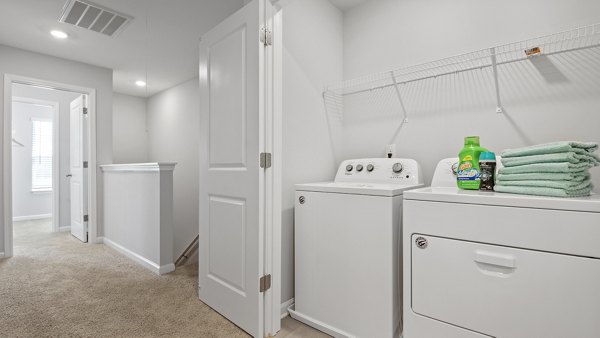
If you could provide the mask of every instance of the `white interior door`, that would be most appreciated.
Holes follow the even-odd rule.
[[[69,173],[70,181],[71,234],[83,242],[87,242],[88,238],[87,219],[87,160],[86,147],[87,121],[84,109],[86,106],[86,97],[82,95],[70,103],[70,175]]]
[[[200,48],[201,135],[200,160],[200,220],[199,295],[200,299],[253,336],[262,338],[264,331],[263,312],[264,298],[259,289],[259,280],[264,271],[263,253],[264,249],[264,180],[265,170],[259,167],[259,155],[264,146],[264,61],[265,47],[260,41],[260,27],[264,17],[265,0],[254,0],[202,37]]]

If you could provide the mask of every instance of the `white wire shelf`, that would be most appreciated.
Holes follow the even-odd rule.
[[[460,55],[412,66],[369,75],[338,83],[325,86],[323,96],[328,112],[336,113],[341,118],[343,114],[343,98],[347,96],[390,88],[395,90],[404,119],[403,123],[407,121],[407,114],[399,87],[410,83],[478,70],[488,69],[492,70],[497,106],[496,110],[499,114],[503,112],[500,89],[498,82],[498,66],[519,62],[544,55],[548,56],[575,51],[600,47],[600,23],[595,24],[553,34],[493,47]]]

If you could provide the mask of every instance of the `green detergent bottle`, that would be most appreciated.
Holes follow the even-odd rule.
[[[464,147],[459,154],[459,164],[457,174],[457,184],[460,189],[475,190],[480,189],[480,178],[481,174],[479,164],[480,153],[487,151],[487,149],[480,147],[480,140],[479,136],[465,136]]]

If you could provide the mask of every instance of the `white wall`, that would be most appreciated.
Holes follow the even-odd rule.
[[[172,227],[173,217],[173,164],[146,163],[144,164],[118,164],[102,166],[104,181],[105,228],[103,240],[104,244],[115,249],[133,260],[158,274],[168,273],[174,270],[173,245],[173,231]]]
[[[12,107],[13,113],[12,129],[16,140],[24,145],[23,147],[15,146],[12,147],[13,191],[13,218],[21,218],[46,215],[50,216],[52,213],[52,191],[44,192],[32,192],[32,118],[38,118],[53,121],[54,111],[53,107],[13,101]]]
[[[395,97],[383,94],[345,100],[343,158],[383,156],[384,145],[392,141],[398,143],[399,156],[416,158],[423,166],[426,183],[430,182],[435,165],[440,158],[455,156],[462,147],[463,136],[480,134],[483,146],[499,152],[503,149],[561,140],[580,140],[600,142],[599,90],[600,60],[596,50],[538,59],[500,67],[500,89],[507,114],[496,114],[489,71],[466,73],[462,75],[429,81],[402,88],[407,104],[409,122],[396,138],[391,140],[401,120],[389,112],[378,112],[378,104]],[[473,0],[446,1],[442,0],[419,1],[415,0],[373,0],[344,14],[344,77],[348,79],[367,74],[408,66],[481,49],[574,28],[578,26],[600,22],[600,2],[593,0],[535,0],[525,1],[511,0],[500,2]],[[600,185],[600,169],[596,168],[593,173],[596,190]]]
[[[148,146],[148,138],[146,112],[146,107],[147,99],[123,94],[115,93],[113,95],[113,157],[114,163],[143,163],[149,161]]]
[[[60,211],[59,227],[70,227],[70,191],[69,180],[66,176],[70,171],[69,164],[70,154],[69,143],[70,135],[69,131],[70,115],[70,103],[81,94],[56,90],[52,90],[17,84],[13,84],[13,96],[31,98],[48,101],[57,102],[59,105],[59,124],[60,128],[59,137],[59,145],[60,149],[59,154],[59,167],[60,195],[59,197]],[[13,210],[17,216],[16,209],[17,201],[13,201]],[[15,169],[13,169],[13,176],[17,174]],[[20,148],[13,148],[13,152],[18,149]],[[16,189],[13,185],[13,194]],[[13,177],[13,182],[17,178]]]
[[[283,9],[283,148],[282,245],[282,301],[286,301],[294,297],[294,184],[330,180],[337,169],[332,150],[333,143],[338,135],[334,125],[331,134],[321,95],[323,84],[342,80],[342,44],[343,38],[342,13],[327,1],[321,0],[290,0],[280,2]]]
[[[27,51],[11,47],[0,45],[0,75],[11,74],[87,87],[96,89],[97,137],[97,162],[99,164],[112,163],[112,70]],[[100,235],[102,231],[102,177],[99,168],[95,168],[97,175],[98,229]],[[0,252],[4,252],[4,227],[3,220],[0,221]],[[4,99],[4,82],[0,81],[0,95],[3,102]],[[4,104],[0,109],[1,115],[4,116]],[[3,197],[0,197],[0,205],[3,205]],[[3,128],[0,128],[0,133],[3,133]],[[4,191],[4,181],[2,187]]]
[[[177,162],[174,172],[174,189],[173,193],[174,199],[174,253],[173,258],[177,259],[198,234],[199,163],[199,87],[198,78],[186,82],[155,95],[148,99],[147,110],[149,162]]]

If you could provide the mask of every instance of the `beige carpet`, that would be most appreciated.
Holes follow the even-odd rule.
[[[103,245],[90,245],[81,243],[67,233],[52,233],[48,221],[16,222],[14,226],[15,256],[9,259],[0,259],[0,337],[155,337],[159,336],[180,337],[248,337],[244,332],[197,299],[197,266],[193,264],[178,268],[174,273],[160,277],[140,267]]]

